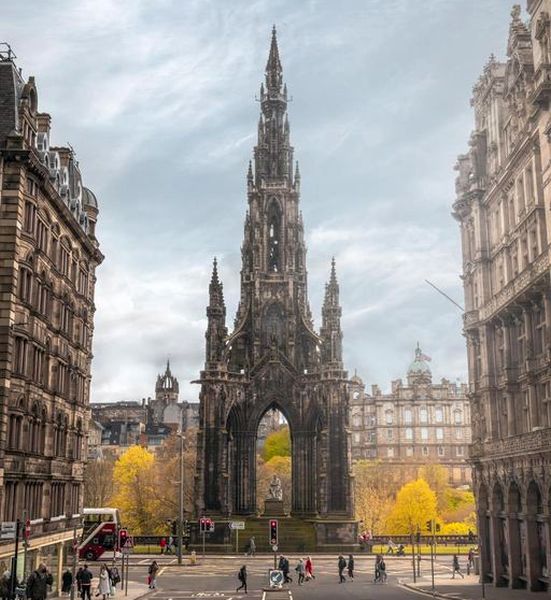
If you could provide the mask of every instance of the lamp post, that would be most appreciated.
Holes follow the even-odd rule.
[[[178,565],[182,564],[183,545],[182,541],[183,535],[183,526],[184,504],[184,445],[185,435],[180,431],[178,435],[180,439],[180,450],[179,465],[180,469],[179,488],[179,513],[177,533],[178,537]]]

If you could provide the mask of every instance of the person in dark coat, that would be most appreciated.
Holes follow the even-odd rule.
[[[68,569],[63,573],[62,578],[62,593],[64,593],[69,594],[71,590],[73,579],[72,572]]]
[[[342,555],[339,555],[338,562],[339,582],[340,583],[342,583],[346,581],[346,580],[343,573],[346,567],[347,566],[346,561]]]
[[[348,560],[348,576],[352,581],[354,578],[354,559],[352,554],[350,554]]]
[[[236,592],[241,591],[239,590],[244,589],[245,593],[248,593],[247,588],[247,574],[246,565],[243,565],[239,571],[238,574],[238,579],[241,583],[241,584],[238,588],[237,586]]]
[[[85,563],[84,567],[80,573],[80,588],[81,596],[82,600],[91,600],[91,584],[93,576],[87,565]]]
[[[78,571],[77,571],[75,579],[76,579],[77,589],[79,596],[81,592],[81,575],[84,568],[83,567],[79,567]]]
[[[37,570],[36,570],[28,577],[26,588],[26,597],[30,600],[46,600],[49,586],[53,585],[53,578],[51,574],[44,563],[42,563]]]

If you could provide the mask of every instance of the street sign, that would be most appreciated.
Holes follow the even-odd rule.
[[[281,588],[283,584],[284,580],[284,576],[281,570],[273,569],[269,571],[269,583],[271,588]]]
[[[231,522],[230,523],[230,529],[235,530],[245,530],[245,522],[241,521],[233,521]]]
[[[16,534],[17,522],[2,522],[0,532],[0,539],[16,539]]]
[[[278,550],[278,545],[274,544],[273,546],[272,544],[272,550],[273,552],[277,552]]]

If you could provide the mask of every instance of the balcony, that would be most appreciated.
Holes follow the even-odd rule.
[[[551,65],[542,63],[535,72],[534,77],[534,89],[531,95],[531,103],[541,106],[547,104],[551,96]]]

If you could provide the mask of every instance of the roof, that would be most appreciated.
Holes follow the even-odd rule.
[[[410,365],[408,369],[408,374],[422,374],[424,373],[431,374],[430,368],[427,362],[427,357],[422,352],[420,348],[419,344],[417,344],[414,361]]]

